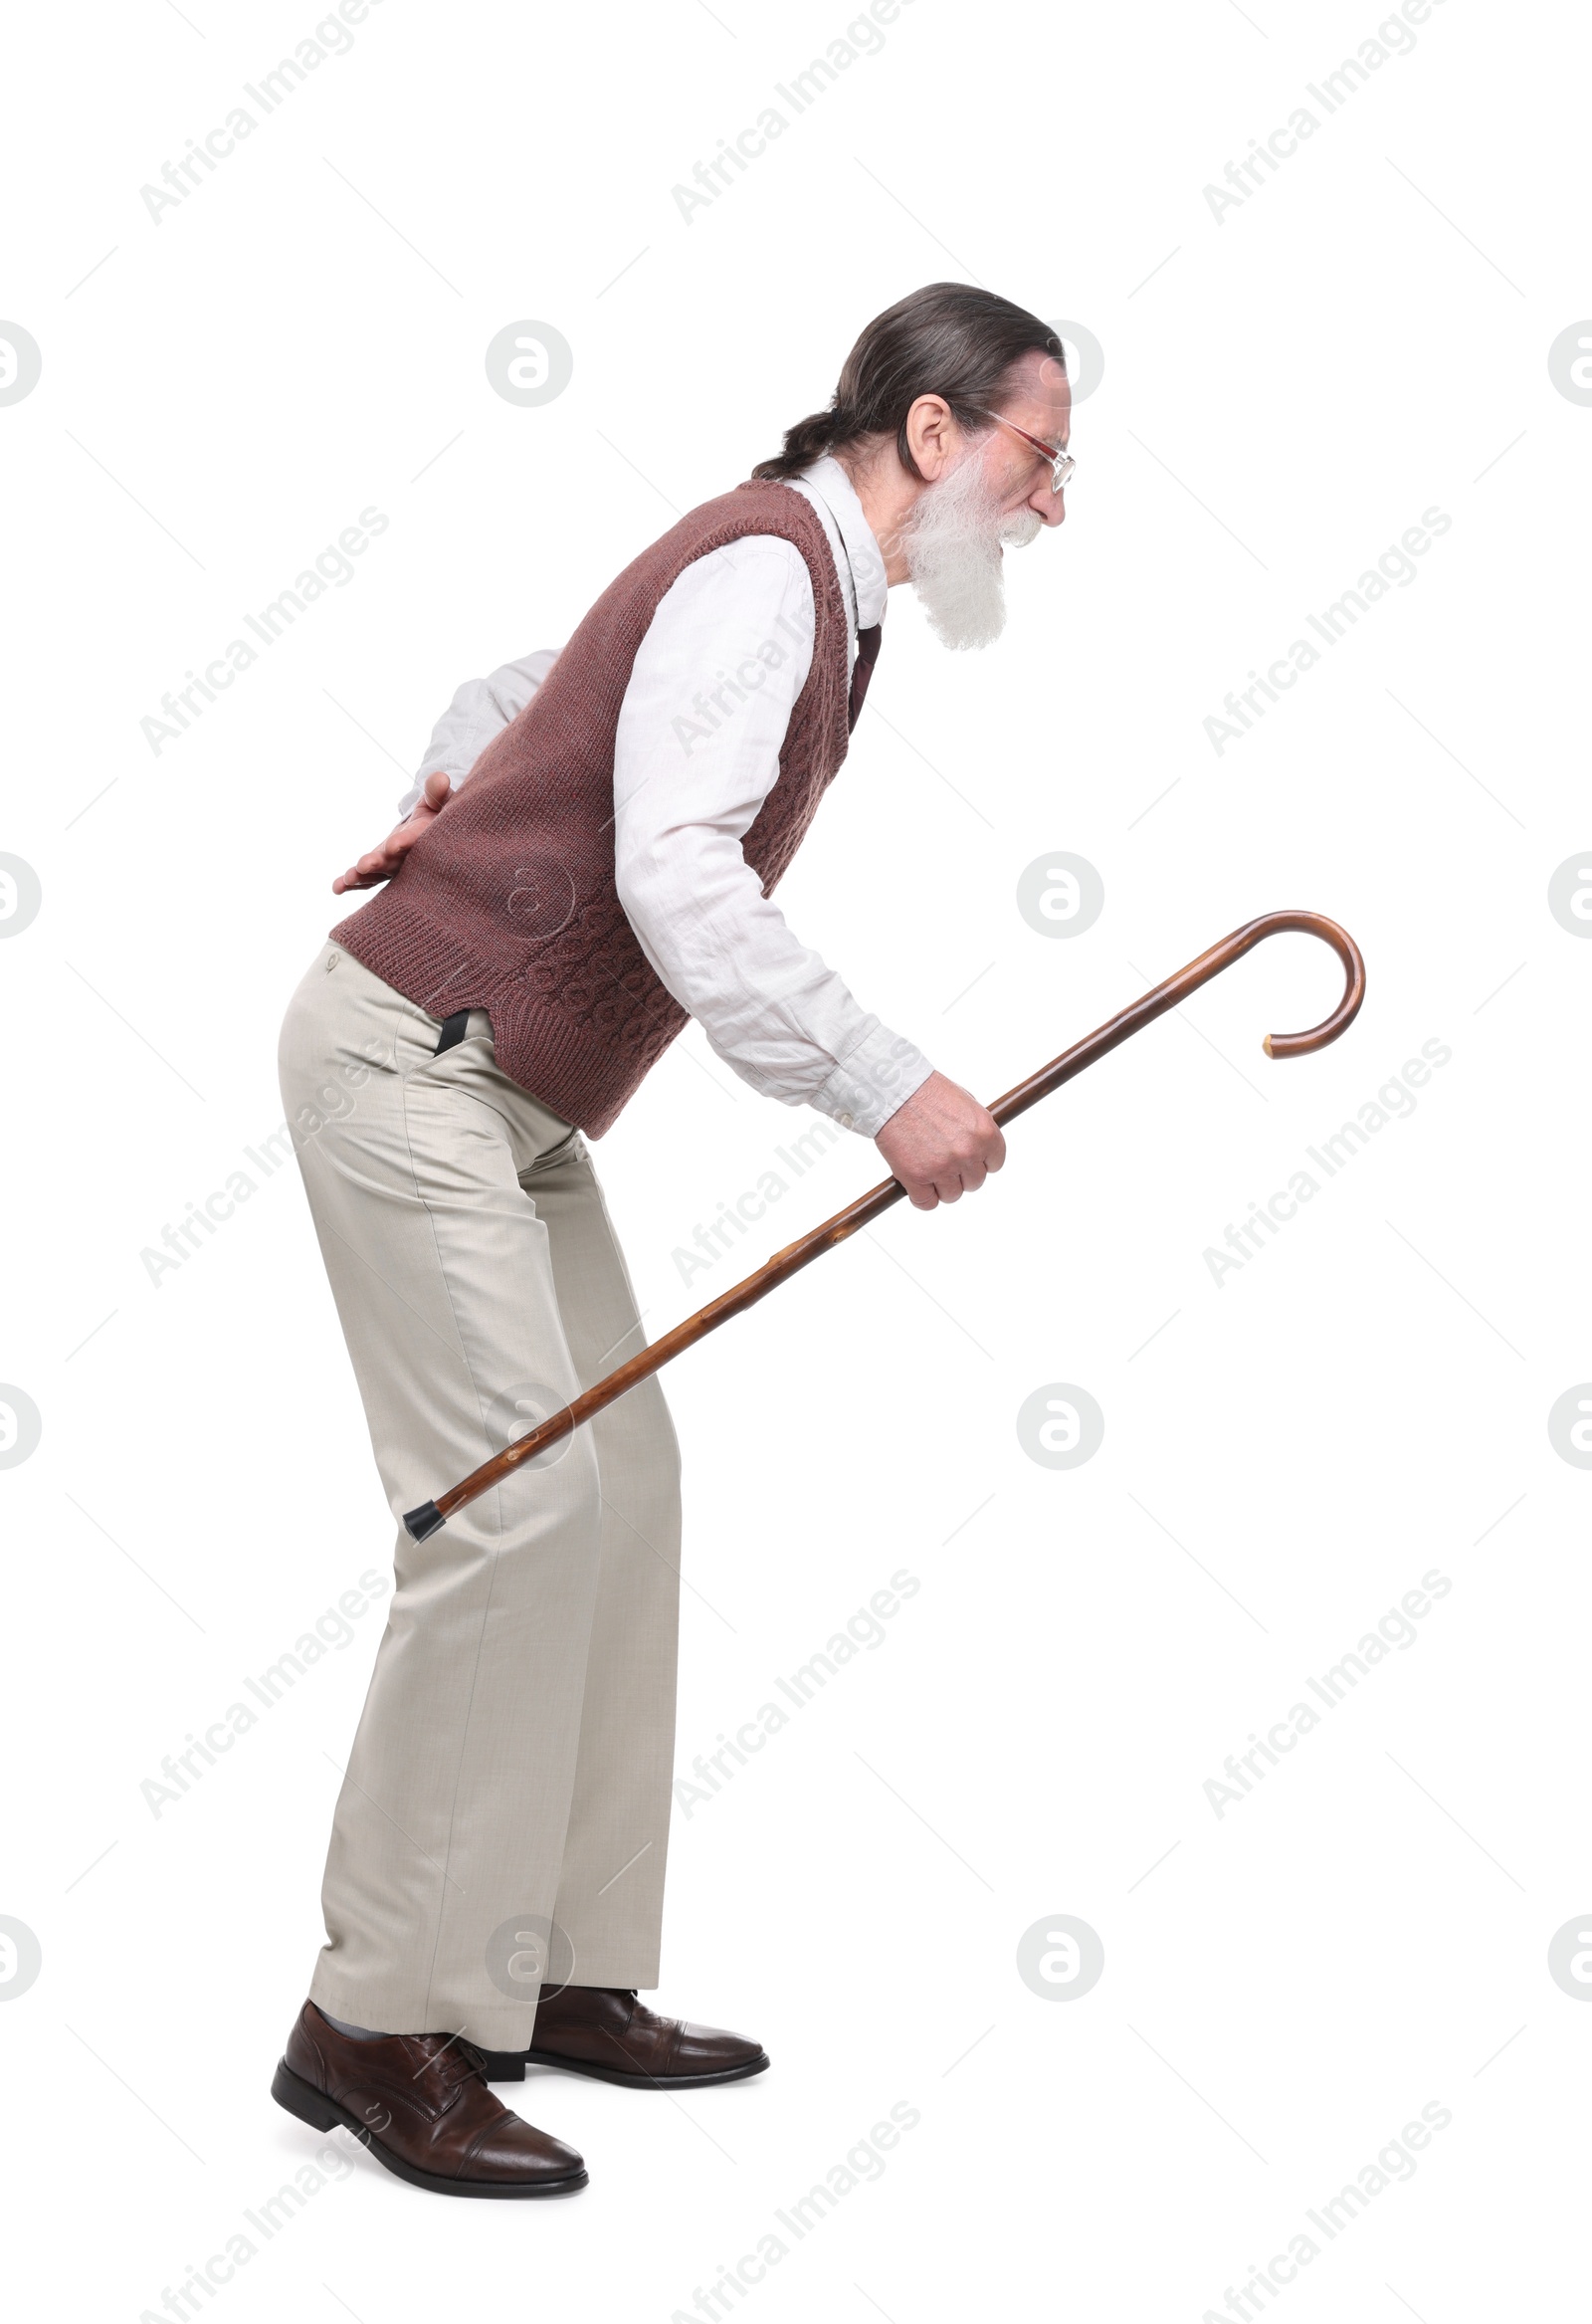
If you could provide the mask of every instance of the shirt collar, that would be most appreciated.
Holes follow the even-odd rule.
[[[822,502],[836,524],[850,566],[857,593],[857,619],[859,628],[874,627],[882,622],[887,604],[888,587],[883,556],[855,489],[840,462],[831,455],[824,455],[795,479]]]

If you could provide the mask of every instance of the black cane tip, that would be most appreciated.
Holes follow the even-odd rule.
[[[423,1541],[445,1526],[447,1520],[434,1501],[429,1500],[404,1514],[402,1522],[411,1539],[418,1543]]]

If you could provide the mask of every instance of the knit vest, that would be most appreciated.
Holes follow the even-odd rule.
[[[330,931],[334,941],[427,1013],[440,1018],[477,1006],[490,1013],[498,1065],[554,1113],[595,1138],[605,1132],[688,1018],[650,966],[616,893],[613,772],[616,729],[635,658],[663,596],[690,563],[748,534],[778,535],[798,548],[811,573],[816,623],[811,669],[790,717],[776,779],[741,845],[766,897],[786,870],[847,750],[851,627],[821,520],[803,495],[774,482],[748,482],[689,513],[613,580],[579,625],[526,709],[483,751],[468,779],[374,900]]]

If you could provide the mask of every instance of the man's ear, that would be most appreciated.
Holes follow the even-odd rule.
[[[907,414],[906,431],[908,448],[922,477],[928,482],[936,481],[951,463],[956,426],[948,404],[939,395],[927,394],[915,399]]]

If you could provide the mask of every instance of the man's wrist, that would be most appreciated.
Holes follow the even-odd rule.
[[[810,1102],[840,1127],[874,1139],[894,1114],[930,1078],[934,1069],[914,1044],[883,1026],[877,1026],[840,1062]]]

